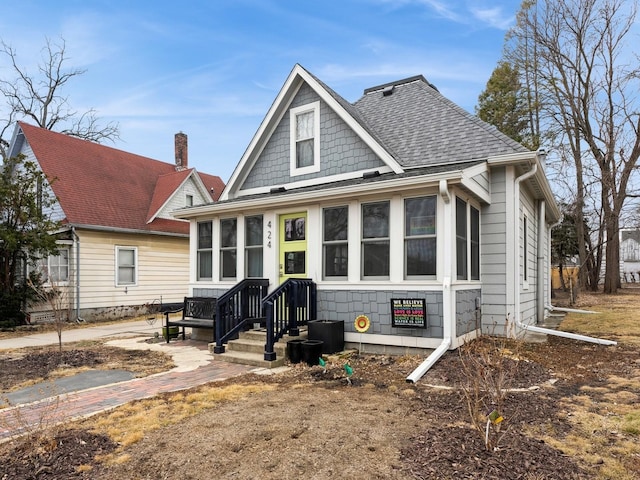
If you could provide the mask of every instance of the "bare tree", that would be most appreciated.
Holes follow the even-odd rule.
[[[511,39],[514,44],[513,50],[517,51],[525,40],[535,45],[536,59],[536,76],[543,107],[542,112],[547,127],[556,134],[556,146],[561,143],[566,154],[564,160],[570,162],[576,177],[575,193],[576,228],[583,228],[588,199],[602,215],[594,241],[605,248],[605,265],[604,292],[613,294],[620,285],[619,270],[619,237],[620,217],[626,201],[633,193],[631,187],[640,154],[640,102],[636,94],[640,89],[640,72],[631,54],[627,39],[636,17],[636,3],[623,0],[549,0],[524,3]],[[586,245],[581,245],[580,254],[583,264],[589,256]],[[591,267],[597,280],[601,260],[597,259]],[[597,282],[591,279],[591,288],[597,288]],[[585,238],[579,231],[578,238]],[[589,178],[591,171],[595,176]]]
[[[0,122],[0,153],[3,159],[7,159],[7,152],[10,140],[8,136],[11,132],[14,121],[24,119],[34,123],[40,127],[96,142],[107,140],[113,141],[119,138],[119,125],[111,122],[101,127],[94,109],[80,113],[71,108],[68,98],[64,93],[64,89],[69,86],[70,81],[87,71],[79,69],[65,69],[68,60],[65,41],[61,39],[60,43],[54,43],[47,39],[42,51],[42,60],[35,75],[19,64],[16,50],[0,39],[0,55],[4,55],[9,61],[10,70],[15,74],[15,78],[0,78],[0,93],[6,103],[5,119]]]

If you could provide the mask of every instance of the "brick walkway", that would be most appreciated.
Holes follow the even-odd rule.
[[[210,382],[223,380],[246,372],[256,367],[211,360],[209,364],[187,372],[171,371],[151,376],[62,395],[56,399],[55,397],[32,403],[0,410],[0,441],[25,432],[40,425],[48,425],[89,416],[108,410],[135,400],[152,397],[160,393],[183,390]]]

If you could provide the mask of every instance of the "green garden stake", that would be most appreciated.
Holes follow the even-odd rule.
[[[327,369],[325,360],[321,357],[319,357],[319,365],[323,367],[323,373],[326,373]]]
[[[350,378],[353,374],[353,370],[351,366],[348,364],[344,364],[344,369],[346,373],[347,377],[347,382],[348,380],[349,385],[352,385],[351,378]]]

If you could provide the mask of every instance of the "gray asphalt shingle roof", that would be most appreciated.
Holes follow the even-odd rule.
[[[359,115],[355,116],[356,120],[363,121],[382,141],[382,145],[389,149],[402,167],[415,167],[440,164],[449,162],[457,163],[496,155],[528,151],[524,147],[447,99],[422,77],[420,76],[368,89],[354,105]],[[384,90],[392,94],[383,95]]]

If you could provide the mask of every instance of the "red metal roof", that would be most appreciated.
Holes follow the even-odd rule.
[[[176,171],[175,165],[126,152],[113,148],[19,122],[20,127],[42,170],[48,178],[65,215],[65,222],[74,225],[185,234],[189,232],[188,222],[156,218],[151,224],[147,222],[190,174],[198,175],[209,192],[214,191],[213,199],[217,200],[225,185],[218,176],[200,174],[193,169]]]

